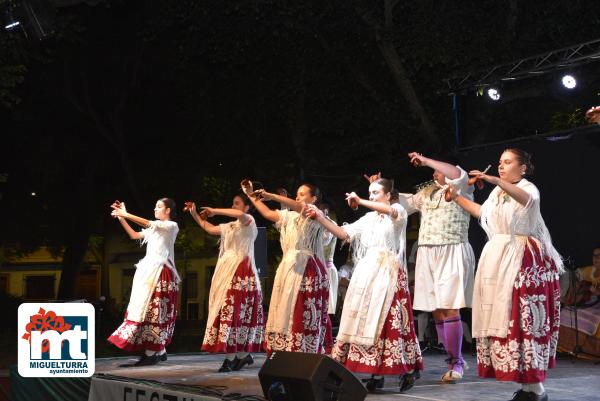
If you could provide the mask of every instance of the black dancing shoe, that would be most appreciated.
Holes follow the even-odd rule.
[[[221,366],[218,370],[218,372],[224,373],[225,372],[230,372],[232,371],[232,367],[236,362],[236,361],[237,358],[232,361],[231,361],[228,359],[224,359],[224,360]]]
[[[400,377],[400,383],[399,385],[400,393],[403,393],[407,391],[413,387],[416,380],[420,378],[420,373],[416,368],[413,372],[405,374],[404,375]]]
[[[509,401],[548,401],[548,396],[546,392],[545,392],[541,395],[537,395],[536,393],[532,392],[528,392],[522,389],[515,392],[513,398]]]
[[[254,362],[253,358],[251,354],[248,354],[248,355],[241,359],[236,357],[233,364],[232,365],[231,369],[234,371],[238,371],[243,367],[246,365],[252,365]]]
[[[378,389],[379,389],[383,388],[384,382],[384,377],[382,376],[378,378],[374,377],[376,376],[370,376],[372,377],[368,379],[364,379],[363,382],[365,382],[365,386],[368,391],[371,392],[375,392],[377,388]]]
[[[159,355],[160,359],[160,361],[165,362],[163,361],[167,361],[168,357],[167,358],[167,354],[166,352],[163,354]]]
[[[156,354],[151,355],[153,356],[148,356],[144,354],[134,365],[135,366],[149,366],[158,364],[160,360],[160,356]]]

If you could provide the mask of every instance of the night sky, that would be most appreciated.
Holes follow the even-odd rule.
[[[0,172],[8,177],[0,186],[3,221],[0,242],[26,250],[41,244],[83,247],[90,235],[104,232],[113,199],[127,200],[130,211],[150,218],[155,199],[170,195],[180,204],[189,199],[215,206],[227,206],[242,177],[261,181],[269,190],[285,186],[292,193],[303,180],[318,184],[340,216],[354,219],[343,203],[343,193],[350,190],[367,191],[362,174],[379,171],[394,179],[399,190],[409,191],[414,184],[429,179],[430,171],[413,169],[405,154],[413,150],[439,155],[456,149],[451,101],[444,79],[600,37],[600,19],[597,4],[587,1],[473,1],[450,2],[344,1],[105,1],[68,5],[58,0],[54,9],[44,15],[53,32],[41,41],[18,30],[0,32],[0,119],[1,125]],[[459,93],[461,146],[471,146],[521,137],[584,124],[581,112],[598,103],[600,62],[569,69],[580,77],[578,88],[568,93],[556,86],[563,70],[503,85],[504,99],[496,104],[471,89]]]

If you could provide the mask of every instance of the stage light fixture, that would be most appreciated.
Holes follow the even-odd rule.
[[[20,26],[21,22],[16,18],[15,17],[13,12],[12,5],[9,5],[7,9],[5,11],[5,22],[4,26],[5,30],[11,30],[16,28]]]
[[[496,88],[492,88],[494,87],[487,89],[487,93],[488,97],[494,101],[498,101],[501,97],[500,91]]]
[[[6,31],[20,31],[27,39],[40,41],[50,36],[53,31],[56,10],[53,2],[46,0],[0,0],[0,12],[3,19],[3,26]]]
[[[576,87],[577,83],[577,82],[574,76],[567,74],[563,76],[561,81],[564,87],[568,89],[573,89]]]

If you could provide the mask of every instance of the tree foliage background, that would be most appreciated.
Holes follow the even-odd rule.
[[[127,200],[131,212],[150,217],[154,200],[163,196],[226,207],[240,179],[247,177],[262,181],[267,188],[284,187],[291,192],[304,180],[320,185],[342,221],[356,218],[343,204],[344,191],[366,189],[362,174],[380,171],[394,179],[401,191],[429,178],[429,172],[411,169],[404,154],[412,150],[435,154],[453,149],[454,138],[450,99],[445,92],[443,78],[596,38],[600,22],[595,3],[580,1],[499,2],[488,0],[454,2],[381,0],[319,1],[266,0],[234,1],[195,0],[163,1],[116,0],[57,8],[53,36],[41,42],[26,41],[18,32],[0,32],[0,116],[3,138],[0,172],[8,173],[7,183],[0,183],[4,210],[10,210],[2,227],[0,242],[25,252],[41,244],[64,248],[64,278],[59,296],[68,297],[73,293],[72,281],[92,236],[116,229],[108,217],[111,200]],[[597,98],[598,76],[591,73],[580,96],[564,98],[535,84],[495,108],[465,102],[468,135],[464,144],[483,143],[555,128]]]

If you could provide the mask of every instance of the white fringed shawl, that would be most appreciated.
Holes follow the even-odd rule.
[[[380,333],[392,303],[394,294],[398,289],[398,279],[399,269],[405,269],[405,249],[406,243],[405,234],[407,218],[407,212],[401,205],[395,204],[391,206],[398,214],[397,218],[393,219],[389,216],[383,216],[376,212],[370,212],[354,223],[342,226],[350,238],[355,266],[345,299],[337,340],[338,341],[368,346],[374,345]]]
[[[302,280],[308,260],[313,257],[323,262],[324,258],[323,249],[323,227],[317,222],[294,211],[286,210],[278,210],[279,218],[276,225],[280,232],[280,241],[283,253],[281,261],[277,269],[272,290],[268,318],[265,331],[280,333],[285,335],[290,333],[293,321],[293,312]]]
[[[329,281],[329,301],[328,314],[336,314],[339,280],[337,268],[334,263],[334,255],[337,242],[337,237],[325,229],[323,235],[324,253],[324,259]],[[335,224],[337,223],[328,217],[329,220]]]
[[[503,189],[497,186],[490,194],[487,201],[482,205],[481,210],[480,224],[485,231],[489,240],[495,234],[523,235],[537,239],[542,245],[542,254],[547,255],[554,263],[560,274],[564,272],[564,267],[563,260],[561,256],[552,244],[552,240],[541,214],[540,203],[540,193],[536,186],[531,182],[524,178],[516,185],[520,188],[526,191],[530,196],[526,205],[524,206],[513,200],[507,211],[504,205],[503,200],[498,198]],[[501,208],[506,210],[502,212],[498,211]]]

